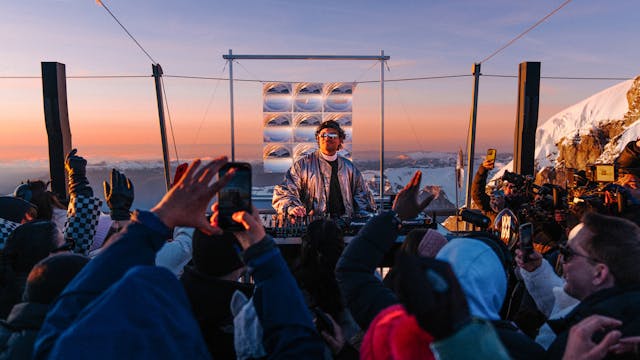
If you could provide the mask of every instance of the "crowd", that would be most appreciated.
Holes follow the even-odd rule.
[[[150,358],[171,359],[359,359],[567,359],[640,358],[640,227],[627,219],[587,211],[549,245],[528,255],[487,231],[444,236],[434,229],[414,231],[407,236],[390,271],[383,277],[376,269],[395,244],[403,220],[415,218],[433,198],[419,199],[421,176],[419,171],[396,197],[391,210],[376,214],[347,245],[338,224],[327,218],[311,223],[301,241],[299,258],[291,267],[285,262],[274,240],[266,233],[256,209],[234,213],[233,219],[243,225],[244,231],[228,232],[218,226],[218,207],[209,203],[234,173],[217,178],[217,172],[228,161],[224,156],[203,164],[199,159],[177,173],[172,187],[152,209],[131,211],[134,195],[133,183],[115,169],[103,186],[109,215],[100,214],[102,200],[95,196],[86,177],[86,160],[73,151],[66,158],[69,192],[68,207],[47,190],[45,182],[35,181],[20,185],[13,195],[0,197],[0,359]],[[487,194],[485,205],[498,216],[502,208],[523,202],[514,197],[499,204]]]

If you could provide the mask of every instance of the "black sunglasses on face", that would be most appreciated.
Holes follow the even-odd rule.
[[[560,255],[562,255],[564,264],[565,263],[567,263],[571,261],[572,257],[576,256],[585,258],[586,259],[596,263],[599,263],[603,262],[599,260],[579,253],[577,252],[567,245],[560,245],[559,247],[559,251]]]

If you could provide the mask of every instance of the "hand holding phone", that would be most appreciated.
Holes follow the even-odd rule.
[[[232,219],[232,215],[239,211],[246,211],[252,214],[252,204],[251,200],[252,184],[251,165],[247,163],[241,163],[236,162],[232,163],[228,163],[219,170],[219,177],[221,178],[232,169],[235,171],[230,181],[218,192],[218,223],[221,228],[225,230],[236,231],[243,231],[245,230],[242,224],[237,222]]]
[[[533,224],[529,223],[525,223],[520,226],[519,231],[519,247],[522,253],[522,257],[524,262],[530,261],[530,255],[534,253],[533,244]]]
[[[487,150],[486,161],[495,161],[496,157],[497,151],[496,149],[489,149]]]

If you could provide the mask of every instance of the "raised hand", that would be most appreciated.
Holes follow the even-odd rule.
[[[588,360],[596,360],[605,358],[610,350],[610,347],[614,346],[619,340],[621,336],[621,331],[610,329],[621,326],[622,322],[616,319],[599,315],[591,315],[572,327],[571,327],[564,355],[562,360],[571,360],[575,359]],[[606,335],[599,343],[595,343],[592,338],[595,333],[602,331],[607,331]]]
[[[245,231],[233,232],[243,248],[245,250],[254,244],[261,241],[265,237],[266,233],[259,216],[259,213],[256,207],[252,205],[252,214],[245,211],[240,211],[233,214],[231,219],[243,225]],[[213,214],[210,220],[212,227],[218,227],[218,203],[213,203],[212,208]]]
[[[222,178],[215,182],[211,182],[219,169],[227,163],[227,157],[221,157],[201,166],[200,159],[194,160],[180,180],[171,188],[151,211],[155,213],[166,226],[172,228],[176,226],[195,227],[207,235],[223,233],[221,229],[212,225],[204,215],[209,202],[218,191],[232,178],[234,171],[230,171]]]
[[[111,170],[110,183],[106,181],[103,182],[104,194],[107,204],[111,211],[111,219],[116,221],[125,220],[129,220],[130,216],[130,211],[134,198],[134,190],[133,183],[125,175],[114,169]]]
[[[80,195],[89,197],[93,197],[93,191],[89,185],[89,182],[86,176],[86,169],[87,161],[82,157],[77,154],[77,149],[73,149],[65,158],[65,168],[68,178],[69,194],[75,196]]]
[[[425,209],[434,198],[432,193],[420,202],[418,199],[422,174],[421,171],[417,171],[409,182],[396,196],[392,208],[398,215],[401,220],[405,220],[415,218],[421,211]]]

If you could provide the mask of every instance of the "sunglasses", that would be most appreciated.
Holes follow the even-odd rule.
[[[577,252],[567,245],[561,245],[559,246],[559,250],[560,256],[561,254],[563,258],[563,262],[566,263],[570,262],[573,257],[575,256],[582,257],[590,261],[597,263],[603,263],[600,260],[581,254]]]
[[[328,139],[326,138],[333,139],[337,139],[339,136],[339,134],[331,133],[323,133],[318,136],[324,139]]]

